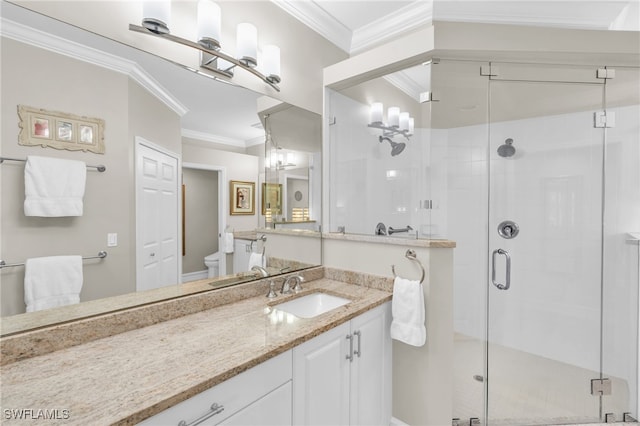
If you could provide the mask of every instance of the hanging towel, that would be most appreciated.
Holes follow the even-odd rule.
[[[229,254],[234,252],[234,236],[233,232],[226,231],[224,234],[223,238],[224,252]]]
[[[265,267],[264,256],[262,253],[258,253],[252,252],[250,255],[248,265],[248,270],[250,271],[253,266],[258,266]]]
[[[80,161],[68,160],[28,155],[25,168],[25,191],[24,212],[26,216],[52,217],[83,216],[83,200],[86,178],[86,164]]]
[[[392,322],[390,330],[391,338],[413,346],[422,346],[426,343],[425,309],[423,287],[420,282],[396,277],[394,283],[392,305]]]
[[[82,257],[75,256],[56,256],[27,259],[25,263],[25,273],[24,286],[26,311],[31,312],[61,306],[79,303],[79,296],[83,282]]]

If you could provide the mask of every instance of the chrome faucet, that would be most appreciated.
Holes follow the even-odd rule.
[[[251,271],[256,271],[260,273],[262,277],[266,277],[270,275],[269,274],[268,271],[264,268],[258,265],[256,265],[251,268]]]
[[[298,292],[302,290],[301,283],[304,282],[304,278],[300,275],[293,275],[286,278],[283,282],[281,290],[281,294],[290,294],[293,292]],[[291,287],[290,283],[292,280],[295,281],[293,287]]]
[[[391,227],[388,228],[388,232],[390,236],[391,235],[395,233],[406,232],[413,230],[413,229],[411,226],[407,225],[407,227],[398,229],[395,229]]]

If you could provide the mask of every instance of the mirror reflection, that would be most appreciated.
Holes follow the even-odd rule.
[[[267,183],[264,171],[265,129],[257,105],[261,94],[190,71],[176,64],[9,3],[2,2],[2,157],[24,159],[33,155],[105,165],[105,173],[87,169],[82,217],[29,217],[24,215],[24,162],[5,161],[0,167],[3,200],[1,208],[1,258],[8,263],[24,263],[27,259],[66,255],[93,256],[103,250],[109,254],[104,259],[88,259],[81,263],[82,281],[78,304],[25,313],[25,266],[0,269],[2,336],[45,325],[262,278],[260,271],[251,271],[249,261],[253,254],[260,254],[259,264],[271,275],[320,264],[320,238],[299,258],[280,250],[280,237],[263,232],[262,183]],[[19,145],[19,104],[49,112],[104,119],[104,155],[90,152]],[[319,142],[315,148],[288,142],[282,145],[292,152],[313,152],[320,159],[319,125],[305,128],[308,122],[295,119],[286,128],[297,130],[296,143],[306,143],[306,136]],[[234,214],[231,187],[238,183],[245,185],[250,202],[243,204],[241,214]],[[307,197],[310,177],[294,171],[287,180],[307,182]],[[281,105],[296,118],[307,114],[295,106]],[[286,141],[288,136],[278,136],[279,126],[273,126],[270,137]],[[296,194],[304,185],[285,189],[297,202]],[[309,162],[301,157],[297,161],[301,170],[309,170]],[[287,201],[287,208],[294,209],[294,201]],[[51,129],[59,124],[53,118]]]
[[[321,165],[321,118],[319,114],[286,105],[261,112],[262,121],[266,129],[265,158],[265,181],[262,200],[265,228],[320,231]]]

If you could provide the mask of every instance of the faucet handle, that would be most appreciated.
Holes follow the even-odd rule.
[[[300,276],[302,275],[298,275],[294,277],[297,278],[295,281],[294,287],[292,289],[295,293],[302,291],[303,289],[301,285],[302,282],[304,282],[304,277]]]
[[[277,293],[275,290],[275,284],[274,280],[270,280],[269,287],[269,293],[265,296],[268,298],[273,298],[277,297]]]

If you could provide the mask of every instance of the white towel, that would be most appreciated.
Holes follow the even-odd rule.
[[[422,346],[426,343],[425,309],[423,287],[420,282],[396,277],[394,283],[392,305],[392,322],[390,330],[391,338],[413,346]]]
[[[34,156],[28,156],[24,172],[25,188],[24,212],[26,216],[52,217],[83,216],[83,198],[85,190],[86,174],[86,164],[80,161]]]
[[[24,286],[26,311],[31,312],[66,305],[79,303],[79,296],[83,283],[82,256],[53,256],[28,259],[25,263],[25,273]]]
[[[227,253],[233,253],[234,251],[234,236],[233,232],[224,232],[223,242],[224,248],[224,252]]]
[[[252,252],[250,255],[248,265],[248,270],[250,271],[253,266],[256,266],[265,267],[264,257],[262,253],[258,253]]]

